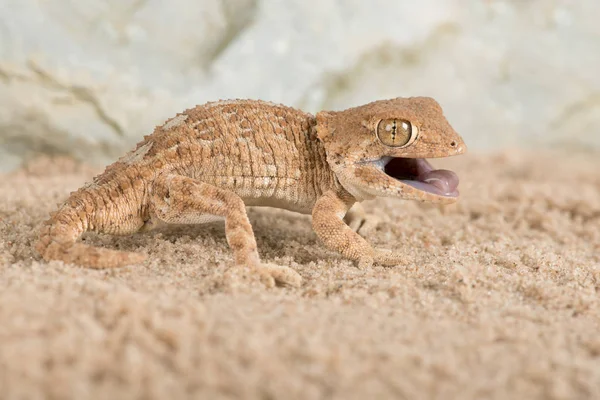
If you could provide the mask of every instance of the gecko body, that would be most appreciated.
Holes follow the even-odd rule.
[[[388,265],[399,264],[402,254],[373,248],[356,230],[364,213],[356,207],[349,211],[355,203],[381,196],[442,203],[455,202],[458,196],[456,175],[449,171],[433,169],[424,158],[443,157],[464,153],[466,147],[460,137],[447,122],[439,105],[432,98],[416,97],[378,101],[339,112],[320,112],[314,115],[287,106],[254,100],[234,100],[214,102],[186,110],[167,121],[92,181],[73,193],[44,224],[36,248],[44,260],[58,260],[94,268],[110,268],[143,262],[145,255],[91,246],[77,241],[86,230],[121,236],[149,230],[163,224],[201,224],[224,218],[227,241],[234,254],[236,266],[243,266],[260,275],[268,286],[278,283],[296,286],[302,282],[300,276],[288,267],[263,263],[259,257],[253,232],[246,213],[246,206],[271,206],[312,215],[313,230],[326,246],[357,262],[362,267],[377,263]]]

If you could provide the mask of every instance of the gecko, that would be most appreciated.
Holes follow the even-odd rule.
[[[234,256],[233,268],[240,268],[259,277],[266,286],[283,285],[300,286],[303,278],[291,267],[262,262],[246,209],[248,205],[280,208],[312,215],[312,228],[324,246],[355,262],[358,267],[365,268],[375,264],[391,266],[400,264],[404,258],[401,252],[373,247],[358,231],[366,216],[359,203],[379,196],[443,204],[455,202],[459,196],[457,175],[452,171],[433,168],[427,159],[463,154],[467,149],[463,140],[447,121],[439,104],[430,97],[398,98],[373,102],[341,111],[321,111],[314,115],[288,106],[259,100],[221,100],[190,108],[159,125],[133,149],[68,197],[42,226],[35,248],[45,261],[55,260],[91,268],[112,268],[142,263],[147,257],[143,254],[93,246],[80,242],[79,238],[88,230],[117,236],[149,231],[165,224],[201,224],[224,219],[226,240]]]

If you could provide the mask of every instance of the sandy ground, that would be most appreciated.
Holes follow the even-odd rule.
[[[511,152],[501,154],[464,156],[439,164],[456,170],[462,178],[462,200],[456,205],[440,207],[388,199],[366,203],[367,208],[384,220],[368,237],[376,245],[405,251],[407,267],[359,269],[321,246],[310,228],[309,217],[278,210],[249,210],[263,259],[293,267],[305,278],[299,289],[247,286],[233,292],[224,289],[221,276],[233,264],[222,226],[182,227],[123,238],[89,234],[86,240],[101,246],[140,251],[150,255],[146,265],[106,271],[88,270],[56,262],[42,263],[31,248],[38,226],[52,208],[97,171],[66,160],[39,161],[16,173],[0,176],[0,398],[5,399],[132,399],[227,398],[428,399],[541,398],[547,399],[600,398],[600,154],[534,154]]]

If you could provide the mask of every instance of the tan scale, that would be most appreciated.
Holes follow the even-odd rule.
[[[132,150],[68,198],[43,226],[36,248],[44,260],[58,260],[94,268],[111,268],[144,262],[145,255],[89,246],[77,241],[84,231],[93,231],[115,235],[124,235],[150,230],[163,223],[180,223],[200,224],[224,218],[227,241],[233,252],[236,266],[244,267],[260,276],[269,287],[276,283],[299,286],[302,278],[289,267],[263,263],[259,256],[253,232],[246,213],[246,206],[272,206],[312,215],[313,229],[324,245],[365,267],[373,264],[396,265],[402,262],[402,254],[374,248],[357,232],[365,223],[366,215],[358,203],[379,196],[442,203],[456,202],[458,179],[451,171],[435,170],[424,159],[462,154],[467,147],[446,120],[438,103],[427,97],[383,100],[338,112],[320,112],[316,116],[286,106],[255,100],[233,100],[213,102],[184,111],[158,127]]]

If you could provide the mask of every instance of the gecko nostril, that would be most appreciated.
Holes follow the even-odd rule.
[[[456,141],[452,141],[450,144],[451,147],[456,147],[457,145]]]

